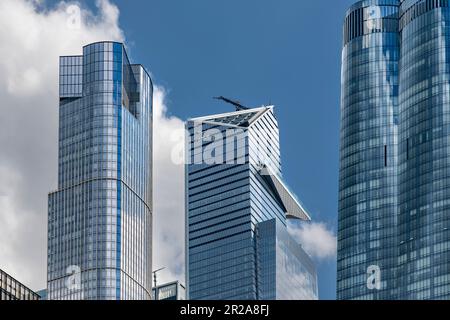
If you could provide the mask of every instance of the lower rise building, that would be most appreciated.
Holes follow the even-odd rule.
[[[0,270],[0,300],[39,300],[40,296],[32,290],[2,270]]]
[[[185,286],[178,281],[174,281],[174,282],[167,283],[159,286],[154,287],[152,290],[153,300],[185,300],[186,298],[186,291]]]

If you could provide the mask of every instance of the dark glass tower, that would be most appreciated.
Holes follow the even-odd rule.
[[[446,0],[409,1],[401,3],[399,28],[401,35],[400,83],[400,126],[399,225],[399,299],[450,299],[450,108],[450,1]]]
[[[358,2],[348,10],[344,25],[344,45],[342,55],[341,133],[340,159],[338,256],[337,267],[337,299],[388,299],[395,295],[396,236],[397,202],[397,141],[398,119],[398,73],[399,51],[398,16],[398,0],[372,0]],[[379,268],[381,276],[380,290],[370,290],[368,284],[368,273],[374,267]]]
[[[48,299],[146,299],[151,300],[152,245],[152,161],[152,81],[142,65],[131,65],[123,45],[115,42],[101,42],[84,46],[82,56],[60,57],[59,153],[58,176],[58,190],[49,195],[48,225]]]
[[[310,220],[309,216],[281,179],[281,171],[278,124],[272,107],[261,107],[188,120],[187,155],[188,160],[186,192],[187,200],[186,232],[187,238],[186,261],[188,298],[194,300],[205,300],[317,299],[317,277],[314,265],[309,257],[287,231],[287,218]]]
[[[342,93],[341,177],[340,192],[338,271],[338,299],[450,299],[450,46],[450,0],[413,0],[395,1],[380,0],[375,1],[360,1],[350,9],[345,21],[344,34]],[[364,270],[371,264],[380,267],[381,290],[365,284],[370,276]],[[375,21],[370,32],[366,30],[367,11],[374,13]],[[385,177],[371,187],[372,179],[368,174],[381,172]],[[373,211],[367,206],[369,199],[375,206]],[[381,166],[384,148],[385,170]],[[377,123],[376,130],[366,131]]]

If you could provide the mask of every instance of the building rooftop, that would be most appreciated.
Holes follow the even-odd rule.
[[[264,107],[255,108],[244,110],[232,112],[201,117],[189,119],[188,121],[195,122],[199,122],[215,124],[220,125],[227,125],[235,127],[248,127],[268,111],[273,109],[273,106],[262,106]]]

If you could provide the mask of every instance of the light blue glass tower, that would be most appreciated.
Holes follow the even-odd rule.
[[[240,299],[248,300],[267,299],[317,299],[317,278],[314,266],[309,258],[287,232],[286,218],[310,219],[308,215],[281,179],[281,172],[278,124],[271,106],[251,109],[239,109],[233,112],[188,120],[186,191],[187,202],[186,219],[186,234],[187,240],[186,261],[188,298],[193,300],[208,299],[217,300]],[[305,281],[289,282],[293,275],[300,277]]]
[[[342,53],[341,135],[340,158],[339,208],[338,250],[337,273],[337,299],[388,299],[396,294],[395,274],[397,242],[396,238],[397,198],[398,72],[399,55],[398,0],[367,0],[358,2],[348,10],[344,24],[344,45]],[[367,284],[368,273],[372,265],[380,268],[382,276],[379,290],[370,290]]]
[[[338,254],[338,299],[450,299],[450,84],[450,0],[367,0],[356,3],[348,12],[344,26],[344,43],[342,71],[341,165]],[[370,286],[366,269],[372,265],[379,266],[380,289]],[[383,148],[385,165],[383,170]]]
[[[98,42],[83,47],[83,56],[66,56],[60,58],[59,154],[58,175],[58,190],[49,195],[48,224],[48,299],[92,299],[97,300],[140,299],[151,300],[152,244],[152,86],[151,78],[142,66],[130,64],[124,46],[114,42]]]
[[[398,259],[399,299],[450,299],[450,83],[450,0],[429,1],[407,1],[401,2],[399,29],[401,36],[400,79],[400,98],[399,201],[399,255]]]

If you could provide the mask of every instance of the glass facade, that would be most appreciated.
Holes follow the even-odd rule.
[[[398,17],[398,4],[396,0],[373,0],[359,2],[351,8],[347,14],[344,25],[344,46],[342,54],[341,134],[340,160],[339,208],[338,256],[337,293],[338,299],[387,299],[395,294],[396,236],[397,202],[397,179],[398,85],[399,35],[397,31]],[[382,274],[381,290],[370,290],[367,285],[367,271],[370,266],[379,266]]]
[[[5,272],[0,269],[0,301],[3,300],[40,300],[40,296],[36,293],[12,277]]]
[[[450,2],[446,0],[368,0],[358,2],[349,9],[344,25],[344,45],[342,61],[341,148],[337,293],[339,299],[450,299],[450,219],[448,215],[450,208],[450,164],[449,160],[450,88],[449,82],[450,76]],[[368,269],[372,266],[379,267],[380,287],[370,287]]]
[[[399,218],[399,255],[398,259],[399,299],[450,299],[450,140],[450,0],[439,1],[403,1],[401,7],[400,31],[401,36],[400,81],[400,142],[399,203],[400,207]]]
[[[258,224],[257,229],[257,253],[259,264],[259,270],[261,277],[261,300],[318,300],[317,274],[314,263],[302,248],[292,237],[288,232],[287,228],[276,219],[272,219]]]
[[[261,263],[257,254],[257,229],[260,222],[275,219],[286,229],[286,209],[281,198],[269,184],[261,173],[261,167],[269,169],[274,175],[281,176],[281,172],[278,125],[272,107],[263,107],[190,120],[187,124],[187,161],[187,217],[186,228],[187,242],[186,259],[188,298],[194,300],[208,299],[213,300],[256,300],[262,298],[263,282],[260,270]]]
[[[100,42],[84,46],[82,56],[60,57],[59,155],[58,170],[58,190],[49,195],[48,238],[48,300],[63,299],[151,299],[152,239],[152,99],[153,89],[151,78],[142,66],[130,64],[123,45],[115,42]]]
[[[165,284],[164,284],[152,289],[153,299],[156,300],[185,300],[186,298],[186,290],[184,286],[178,281],[177,281],[169,283]]]
[[[40,300],[48,300],[47,297],[47,289],[43,289],[38,291],[37,292],[37,293],[40,297],[39,301]]]

